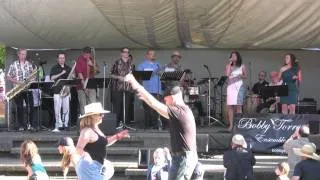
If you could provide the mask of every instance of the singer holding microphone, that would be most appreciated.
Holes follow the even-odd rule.
[[[243,81],[247,76],[247,71],[245,67],[242,63],[242,59],[240,53],[236,51],[233,52],[232,51],[228,62],[225,68],[225,74],[228,78],[227,95],[227,119],[228,131],[232,132],[233,126],[233,121],[234,113],[242,113],[242,107],[244,102],[245,88]]]
[[[297,103],[298,89],[299,84],[302,82],[302,72],[294,54],[289,53],[285,55],[284,60],[284,66],[280,69],[280,73],[279,76],[283,81],[283,85],[288,85],[288,96],[284,96],[280,97],[280,103],[282,104],[281,109],[282,107],[282,113],[285,114],[295,114],[296,104]]]

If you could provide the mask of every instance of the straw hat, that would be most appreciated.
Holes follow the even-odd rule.
[[[296,155],[305,157],[317,160],[320,160],[320,157],[314,152],[316,152],[316,148],[314,144],[310,143],[303,145],[302,148],[293,148],[293,151]]]
[[[247,144],[244,138],[241,134],[235,134],[232,138],[232,142],[233,144],[242,146],[243,148],[247,148]]]
[[[84,107],[85,114],[84,114],[79,117],[81,119],[85,117],[97,114],[101,114],[108,113],[111,111],[104,110],[102,106],[102,104],[97,102],[98,103],[92,103],[85,106]]]

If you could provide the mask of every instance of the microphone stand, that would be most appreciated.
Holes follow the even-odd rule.
[[[106,70],[107,66],[106,62],[104,62],[103,71],[103,81],[104,79],[103,84],[103,95],[102,96],[103,100],[102,101],[103,107],[105,110],[105,91],[106,85],[105,87],[106,83]]]
[[[208,125],[209,127],[215,123],[217,123],[223,126],[224,128],[225,126],[225,125],[217,119],[211,116],[211,83],[212,75],[210,70],[208,66],[206,65],[203,66],[207,69],[209,75],[208,82],[208,95],[207,102],[208,100],[207,107],[207,111],[208,121]],[[214,122],[211,123],[211,118]],[[215,93],[214,91],[214,95],[215,97]]]

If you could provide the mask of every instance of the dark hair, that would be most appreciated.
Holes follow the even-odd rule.
[[[57,53],[57,57],[59,57],[60,54],[63,54],[66,58],[66,53],[62,51],[60,51]]]
[[[235,51],[231,52],[229,59],[230,58],[232,57],[232,54],[236,54],[237,59],[236,64],[236,66],[240,67],[242,64],[242,58],[239,52],[238,51]]]
[[[300,67],[298,63],[295,55],[291,53],[287,53],[286,55],[290,56],[290,59],[292,67],[294,67],[300,69]],[[286,61],[285,64],[286,66]]]
[[[129,51],[131,50],[127,47],[122,47],[120,50],[120,52],[123,52],[124,49],[128,49]]]
[[[91,53],[91,48],[87,46],[83,48],[82,51],[84,53]]]

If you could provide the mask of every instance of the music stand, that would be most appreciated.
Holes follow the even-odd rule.
[[[214,100],[215,104],[214,111],[216,114],[216,97],[217,95],[216,90],[219,86],[220,88],[220,118],[223,119],[223,92],[222,94],[223,90],[223,87],[228,78],[228,76],[221,76],[218,81],[214,86]],[[216,122],[221,125],[225,127],[225,125],[219,121],[219,123],[217,118],[213,123],[217,123]]]
[[[271,97],[284,96],[288,96],[288,85],[277,85],[275,86],[266,86],[261,89],[261,92],[262,96],[266,97],[267,98]],[[278,108],[276,104],[276,112],[278,112]]]
[[[184,71],[174,71],[170,72],[166,72],[162,73],[160,80],[163,81],[180,81],[184,73]]]
[[[39,99],[38,98],[39,103],[37,107],[37,124],[36,131],[40,130],[41,125],[40,121],[41,107],[42,102],[41,101],[41,91],[39,90],[47,89],[51,87],[54,83],[55,82],[44,82],[37,81],[30,83],[30,84],[28,88],[29,89],[39,89],[38,95]],[[28,123],[30,124],[30,121],[29,116],[28,114],[28,119],[29,119]],[[42,128],[45,129],[47,128]]]
[[[261,91],[262,95],[268,98],[268,97],[283,96],[288,96],[288,85],[278,85],[274,86],[266,86],[261,89]]]
[[[151,76],[153,72],[154,71],[133,71],[132,73],[136,80],[137,79],[138,81],[143,80],[141,81],[150,80]]]
[[[126,107],[125,109],[126,102],[125,91],[123,91],[123,122],[120,122],[120,123],[119,127],[115,128],[119,130],[120,129],[127,129],[135,131],[137,129],[127,126],[126,123]],[[152,71],[133,71],[132,73],[134,77],[138,80],[150,80],[152,73]]]
[[[107,86],[109,84],[110,80],[110,78],[90,78],[87,83],[86,86],[86,88],[92,89],[101,88],[107,88],[103,86]]]

